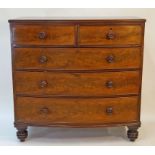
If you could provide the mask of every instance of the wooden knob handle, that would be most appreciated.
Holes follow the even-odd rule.
[[[107,40],[111,40],[115,39],[115,34],[112,30],[111,28],[107,34],[106,33],[106,38]]]
[[[111,88],[113,87],[113,81],[107,81],[106,83],[106,87]]]
[[[112,55],[110,55],[106,57],[106,61],[109,63],[115,62],[114,61],[114,56]]]
[[[44,32],[39,32],[38,35],[39,39],[45,39],[46,37],[46,33]]]
[[[107,115],[108,114],[112,114],[113,112],[113,108],[111,107],[107,107],[106,110]]]
[[[42,56],[39,58],[39,62],[42,63],[46,63],[48,59],[47,58],[46,56]]]
[[[41,81],[40,82],[40,87],[42,88],[47,87],[48,84],[47,81],[43,80]]]
[[[48,114],[49,113],[49,109],[46,107],[44,107],[40,109],[40,113],[43,114]]]

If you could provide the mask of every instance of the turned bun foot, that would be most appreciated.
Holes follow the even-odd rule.
[[[138,130],[137,132],[138,127],[136,126],[131,126],[133,127],[128,127],[127,135],[129,139],[129,140],[133,142],[134,141],[138,138]]]
[[[27,129],[18,129],[17,134],[18,139],[22,142],[24,142],[28,135],[28,133]]]

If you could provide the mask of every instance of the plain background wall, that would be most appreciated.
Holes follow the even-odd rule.
[[[2,122],[2,127],[6,125],[10,125],[10,127],[13,127],[12,122],[13,124],[13,99],[12,90],[11,59],[10,36],[9,28],[8,19],[12,19],[22,17],[40,17],[45,18],[43,17],[65,18],[74,18],[72,19],[79,18],[116,18],[114,17],[128,18],[137,17],[144,18],[147,20],[145,28],[145,37],[144,60],[143,80],[142,93],[142,122],[145,121],[155,122],[152,118],[154,117],[155,101],[155,17],[154,19],[155,13],[155,9],[0,9],[0,119]],[[3,122],[4,118],[10,122],[4,121]]]

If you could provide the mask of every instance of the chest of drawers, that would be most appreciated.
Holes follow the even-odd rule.
[[[72,127],[107,127],[124,126],[128,127],[127,135],[132,142],[137,138],[138,134],[137,130],[140,125],[140,110],[142,73],[143,51],[144,29],[145,19],[124,19],[106,20],[101,20],[9,20],[11,33],[12,61],[13,85],[14,97],[15,126],[17,129],[17,137],[23,142],[28,135],[27,126]]]

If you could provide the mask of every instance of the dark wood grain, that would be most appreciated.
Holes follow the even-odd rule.
[[[141,53],[140,48],[86,48],[16,48],[15,51],[15,67],[17,70],[20,69],[28,69],[59,70],[93,70],[112,69],[123,69],[136,68],[140,68],[141,66]]]

